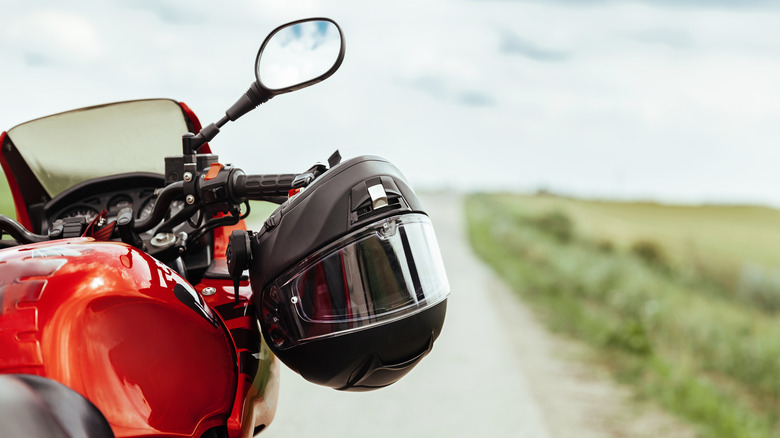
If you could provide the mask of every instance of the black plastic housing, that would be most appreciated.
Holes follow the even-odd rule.
[[[414,212],[425,213],[421,203],[401,172],[387,160],[373,156],[361,156],[343,162],[335,166],[313,181],[305,190],[282,205],[272,214],[252,241],[253,260],[259,261],[250,270],[252,284],[264,288],[271,281],[298,262],[329,243],[368,223],[397,214]],[[369,199],[368,185],[381,181],[391,201],[391,205],[375,211],[365,212],[361,211]]]
[[[425,213],[421,203],[401,172],[387,160],[373,156],[362,156],[338,164],[313,181],[306,189],[282,205],[270,216],[261,230],[252,239],[252,265],[249,271],[262,331],[266,340],[273,339],[263,317],[275,312],[275,301],[268,296],[268,284],[306,258],[330,243],[368,224],[387,217],[409,213]],[[282,348],[268,340],[269,346],[284,363],[309,381],[341,390],[370,390],[389,385],[402,377],[424,356],[429,352],[442,327],[446,308],[446,301],[404,318],[367,328]],[[381,184],[387,196],[388,205],[374,209],[367,187]]]
[[[0,435],[17,437],[78,438],[111,438],[115,436],[107,420],[94,404],[74,390],[54,380],[35,375],[21,374],[2,374],[0,380],[0,422],[3,426]]]
[[[303,344],[277,353],[284,363],[297,372],[310,382],[340,390],[356,392],[373,390],[385,387],[397,381],[414,368],[431,350],[442,329],[446,310],[447,300],[410,317],[347,334]]]

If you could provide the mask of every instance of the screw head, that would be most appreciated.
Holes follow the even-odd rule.
[[[189,172],[185,172],[183,175],[183,180],[186,182],[190,182],[192,179],[192,174]]]
[[[191,205],[195,202],[195,198],[194,195],[190,194],[186,196],[185,200],[187,204]]]
[[[207,296],[211,296],[215,294],[217,290],[213,287],[206,287],[201,291],[202,295]]]
[[[168,247],[174,244],[176,240],[176,236],[171,233],[158,233],[150,240],[150,244],[154,247],[159,248]]]

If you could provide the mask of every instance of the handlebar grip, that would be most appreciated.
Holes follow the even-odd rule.
[[[236,178],[235,188],[238,195],[252,200],[263,200],[282,196],[286,197],[297,175],[295,174],[277,174],[275,175],[240,175]]]

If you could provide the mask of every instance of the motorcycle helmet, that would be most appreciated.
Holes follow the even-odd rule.
[[[340,390],[365,391],[390,385],[408,373],[431,349],[442,328],[450,289],[431,222],[417,197],[397,168],[383,158],[363,156],[335,165],[275,211],[251,241],[252,258],[251,283],[255,290],[256,304],[263,336],[278,358],[309,381]]]

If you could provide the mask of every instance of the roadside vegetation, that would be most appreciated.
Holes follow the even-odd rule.
[[[1,170],[0,173],[0,214],[7,216],[15,220],[16,216],[12,196],[4,174]],[[0,240],[7,239],[11,239],[7,234],[0,235]]]
[[[610,369],[618,380],[635,386],[638,397],[653,399],[677,415],[695,424],[702,437],[761,437],[780,436],[780,296],[780,211],[758,207],[724,206],[671,206],[643,203],[592,202],[548,196],[492,195],[471,195],[465,204],[472,247],[536,310],[551,329],[582,340],[594,347],[594,359]]]
[[[0,214],[15,218],[15,213],[12,196],[3,172],[0,170]]]

